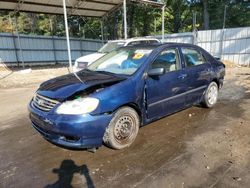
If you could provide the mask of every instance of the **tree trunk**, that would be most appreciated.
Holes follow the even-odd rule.
[[[149,32],[149,23],[150,25],[149,21],[148,12],[147,8],[144,8],[143,13],[143,25],[142,36],[148,36]]]
[[[134,13],[135,13],[133,4],[130,4],[129,9],[130,7],[129,11],[129,15],[128,13],[129,18],[128,21],[129,31],[128,35],[129,33],[129,38],[135,37],[134,36]]]
[[[204,28],[205,30],[209,30],[209,21],[210,23],[209,19],[208,4],[208,0],[203,0],[203,7],[204,21]]]
[[[173,29],[173,33],[178,33],[180,28],[181,23],[180,25],[181,20],[180,15],[181,17],[180,12],[176,12],[174,15],[174,23],[173,27],[174,25]]]

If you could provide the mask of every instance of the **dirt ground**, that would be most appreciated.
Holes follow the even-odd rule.
[[[224,188],[237,187],[249,187],[250,183],[250,83],[250,68],[228,67],[224,86],[221,91],[218,103],[213,109],[206,109],[199,107],[193,107],[162,119],[140,129],[139,134],[134,144],[130,147],[121,151],[112,150],[103,146],[94,153],[83,151],[76,151],[66,150],[52,145],[43,139],[31,126],[28,116],[27,105],[38,85],[44,80],[67,73],[67,68],[43,69],[33,70],[29,73],[5,70],[0,71],[0,178],[0,187],[18,187],[25,188],[30,187],[34,188],[68,187],[157,187],[171,188],[196,187],[220,187]]]
[[[11,69],[3,67],[0,67],[0,89],[2,88],[25,87],[33,85],[37,85],[37,86],[42,82],[55,77],[68,73],[68,69],[66,67],[58,66],[53,68],[43,67],[39,67],[27,68],[23,70],[21,69]]]

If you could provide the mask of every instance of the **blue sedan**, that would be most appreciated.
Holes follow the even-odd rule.
[[[121,149],[130,146],[136,138],[140,127],[158,119],[187,108],[193,105],[200,104],[209,108],[214,106],[217,102],[219,89],[222,87],[225,74],[225,65],[213,57],[207,52],[198,46],[187,44],[168,43],[159,45],[126,47],[118,49],[104,56],[92,64],[86,69],[79,72],[58,77],[42,83],[29,104],[30,117],[33,127],[49,141],[54,144],[70,148],[95,148],[99,147],[104,143],[108,146],[115,149]]]

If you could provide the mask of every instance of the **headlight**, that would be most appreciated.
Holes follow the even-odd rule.
[[[98,99],[94,98],[79,98],[71,101],[67,101],[63,103],[57,108],[56,113],[59,114],[64,114],[75,115],[86,114],[92,112],[98,107],[99,101]]]

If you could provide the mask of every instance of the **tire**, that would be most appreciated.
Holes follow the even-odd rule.
[[[205,92],[202,103],[205,107],[210,108],[211,108],[217,103],[218,97],[218,93],[219,91],[217,83],[213,82],[212,81]]]
[[[137,113],[133,108],[127,107],[123,107],[119,109],[118,109],[109,124],[104,134],[103,140],[106,145],[114,149],[122,149],[130,146],[134,141],[138,133],[139,128],[140,124],[140,119]]]

